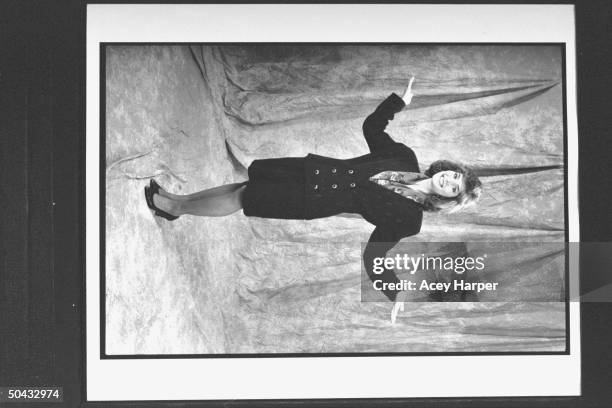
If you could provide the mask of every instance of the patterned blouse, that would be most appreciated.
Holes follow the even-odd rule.
[[[423,205],[425,200],[425,195],[421,192],[410,187],[413,184],[428,177],[421,173],[396,171],[383,171],[369,178],[369,180],[395,192],[420,204]]]

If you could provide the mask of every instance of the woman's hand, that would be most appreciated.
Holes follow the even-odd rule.
[[[397,317],[397,316],[400,311],[404,311],[404,302],[408,296],[408,295],[407,291],[402,291],[397,294],[396,298],[395,303],[391,312],[391,324],[395,324]]]
[[[412,89],[412,85],[415,78],[416,77],[412,76],[406,89],[402,97],[403,101],[404,101],[405,105],[409,105],[411,102],[413,96]]]

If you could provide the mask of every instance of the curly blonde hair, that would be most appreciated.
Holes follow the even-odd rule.
[[[442,171],[453,171],[460,173],[464,176],[465,190],[456,197],[450,198],[441,196],[434,194],[430,194],[425,198],[424,205],[426,211],[435,212],[453,213],[473,204],[479,199],[482,193],[482,183],[474,172],[466,166],[447,160],[439,160],[432,163],[428,169],[423,173],[430,178],[435,174]]]

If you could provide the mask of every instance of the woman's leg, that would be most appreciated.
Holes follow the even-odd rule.
[[[160,187],[159,192],[160,195],[167,198],[178,201],[186,201],[197,200],[201,198],[211,197],[226,194],[235,190],[244,185],[244,183],[231,183],[193,193],[192,194],[182,195],[172,194],[166,191]]]
[[[244,183],[235,183],[214,188],[190,195],[192,198],[188,200],[179,200],[167,197],[160,194],[154,194],[153,200],[156,207],[172,215],[178,216],[186,214],[201,216],[226,216],[242,209],[242,198],[245,187]],[[211,194],[209,190],[216,190],[216,194]]]

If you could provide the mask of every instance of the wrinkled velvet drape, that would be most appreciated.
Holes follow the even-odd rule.
[[[190,192],[232,181],[244,181],[249,163],[255,159],[316,154],[346,158],[368,153],[360,128],[365,117],[391,92],[401,93],[412,75],[416,77],[413,103],[395,117],[387,133],[414,149],[423,171],[435,159],[445,158],[466,163],[479,172],[485,190],[479,205],[449,216],[425,214],[421,233],[405,242],[468,242],[467,251],[482,251],[485,241],[560,242],[564,240],[564,176],[561,56],[559,47],[533,46],[308,45],[234,45],[216,46],[121,48],[111,49],[107,65],[107,163],[107,200],[124,201],[119,172],[139,175],[136,179],[158,174],[172,192]],[[122,260],[120,224],[127,215],[111,208],[107,229],[108,343],[116,352],[227,353],[291,352],[430,351],[506,351],[563,350],[565,346],[565,306],[562,299],[564,251],[552,252],[546,247],[522,253],[512,268],[489,270],[518,303],[496,303],[496,293],[478,295],[479,303],[410,303],[394,327],[389,325],[390,303],[360,303],[361,246],[374,226],[348,215],[313,221],[284,221],[232,216],[223,221],[191,218],[155,227],[150,220],[136,221],[142,234],[160,227],[163,234],[151,233],[165,243],[158,247],[166,255],[154,255],[168,282],[121,277],[122,269],[142,270],[141,262]],[[122,162],[122,157],[141,159],[126,147],[130,127],[150,128],[138,123],[138,113],[129,111],[130,101],[122,90],[126,84],[145,80],[130,77],[131,64],[155,60],[155,68],[133,68],[152,78],[150,82],[132,85],[157,88],[151,94],[162,107],[164,120],[152,119],[147,125],[169,130],[145,140],[132,139],[143,145],[135,151],[153,149],[157,161],[142,165]],[[131,292],[125,286],[135,282],[153,295],[156,287],[190,299],[165,301],[152,312],[132,302],[139,320],[125,316]],[[193,95],[182,102],[188,113],[169,108],[174,94]],[[504,265],[516,252],[496,253]],[[200,129],[186,123],[191,115],[199,116],[193,123],[205,122]],[[178,323],[163,323],[169,312]],[[169,278],[178,273],[178,285]],[[126,330],[138,331],[137,336],[126,334]],[[172,343],[182,333],[183,341]]]

